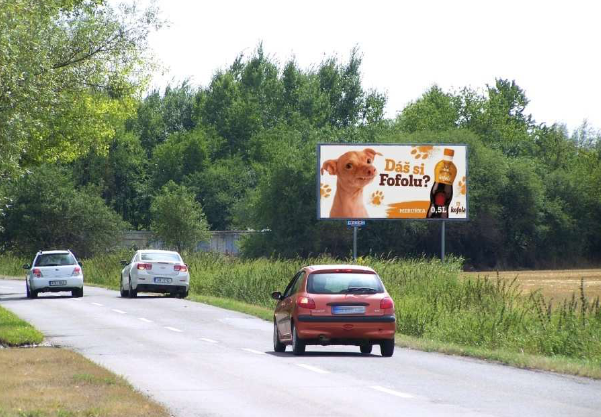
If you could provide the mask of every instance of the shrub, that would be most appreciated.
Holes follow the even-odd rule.
[[[5,211],[2,221],[4,228],[2,235],[6,248],[19,254],[30,255],[40,250],[71,248],[79,257],[88,257],[101,252],[113,245],[126,225],[113,210],[106,206],[103,200],[89,189],[76,189],[70,176],[65,170],[55,166],[45,165],[22,177],[8,186],[8,194],[13,201]]]

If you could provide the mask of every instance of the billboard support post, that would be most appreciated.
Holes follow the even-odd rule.
[[[358,227],[354,225],[353,230],[353,261],[356,262],[357,258],[357,231]]]
[[[469,221],[468,177],[468,146],[464,144],[445,143],[397,144],[361,143],[317,143],[316,184],[317,220],[346,220],[348,228],[353,228],[353,260],[357,262],[357,229],[365,226],[365,220],[419,220],[441,222],[440,260],[444,263],[446,255],[446,222]]]
[[[444,220],[440,223],[442,223],[441,232],[441,261],[444,262],[445,260],[445,235],[446,223]]]
[[[363,220],[347,220],[347,227],[352,227],[353,229],[353,261],[355,261],[356,263],[357,257],[357,236],[358,228],[365,226],[366,222]]]

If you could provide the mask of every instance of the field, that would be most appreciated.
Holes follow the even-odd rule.
[[[510,281],[514,279],[518,283],[524,294],[532,293],[537,290],[548,300],[553,300],[553,302],[560,302],[571,298],[574,293],[579,294],[582,280],[584,280],[584,291],[588,299],[593,299],[597,297],[601,297],[601,269],[582,269],[578,270],[555,270],[521,271],[479,272],[466,272],[462,273],[462,277],[467,278],[488,277],[493,279],[497,277]]]

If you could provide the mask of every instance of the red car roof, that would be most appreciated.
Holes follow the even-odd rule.
[[[374,273],[373,274],[377,273],[371,268],[365,266],[355,265],[347,265],[349,264],[339,265],[332,264],[330,265],[311,265],[304,267],[309,273],[342,272]]]

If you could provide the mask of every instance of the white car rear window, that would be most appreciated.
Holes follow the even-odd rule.
[[[72,265],[76,265],[76,261],[72,254],[68,253],[56,253],[54,254],[42,254],[37,257],[34,267],[35,266],[41,267],[46,266],[57,266]]]
[[[141,253],[141,260],[146,261],[170,261],[181,262],[181,259],[179,255],[175,253],[147,252],[149,253]]]

